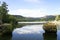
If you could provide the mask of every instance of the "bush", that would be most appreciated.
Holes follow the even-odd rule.
[[[51,22],[47,22],[47,23],[43,25],[43,29],[46,31],[52,32],[56,32],[57,30],[56,24]]]
[[[12,27],[14,27],[10,24],[3,24],[3,33],[13,32],[11,31],[13,30]]]

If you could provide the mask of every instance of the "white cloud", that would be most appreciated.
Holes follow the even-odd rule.
[[[39,0],[25,0],[23,1],[30,2],[39,3]]]
[[[47,13],[42,11],[39,9],[20,9],[16,10],[13,10],[9,12],[10,14],[15,15],[21,15],[27,17],[41,17],[47,15]]]
[[[18,9],[16,10],[12,10],[8,13],[14,15],[21,15],[27,17],[42,17],[48,15],[56,15],[60,14],[60,11],[56,10],[58,11],[54,10],[50,11],[45,9]]]
[[[40,33],[44,33],[44,30],[42,29],[42,25],[37,25],[33,26],[35,25],[30,25],[30,27],[26,26],[25,26],[21,28],[17,28],[12,32],[14,33],[15,32],[19,34],[29,34],[36,33],[36,34]],[[38,27],[37,28],[37,26],[38,26]],[[40,26],[41,26],[41,27],[40,28]]]

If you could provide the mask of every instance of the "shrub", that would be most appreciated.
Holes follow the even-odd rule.
[[[43,29],[46,31],[51,31],[49,32],[57,31],[57,29],[56,24],[51,22],[47,22],[47,23],[43,25]]]
[[[3,24],[3,33],[13,32],[11,31],[13,30],[12,27],[14,27],[10,24]]]

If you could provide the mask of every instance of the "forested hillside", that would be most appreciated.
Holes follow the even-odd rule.
[[[42,17],[35,18],[33,17],[26,17],[19,15],[14,15],[13,14],[14,18],[15,16],[18,22],[25,21],[51,21],[55,20],[56,16],[50,15],[49,15]]]

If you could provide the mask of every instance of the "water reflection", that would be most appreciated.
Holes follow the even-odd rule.
[[[18,28],[13,31],[13,35],[12,40],[44,40],[43,36],[44,30],[42,29],[42,25],[32,25],[28,26],[24,26],[23,28]]]
[[[57,33],[57,40],[60,40],[60,30],[58,30]]]
[[[11,37],[11,35],[0,35],[0,40],[12,40]]]
[[[58,27],[57,32],[58,33],[45,33],[44,29],[43,31],[43,26],[41,25],[29,25],[25,26],[21,28],[16,28],[12,33],[12,39],[11,39],[11,35],[6,35],[0,36],[0,40],[56,40],[60,40],[60,26]]]
[[[43,31],[43,26],[41,25],[29,25],[25,26],[21,28],[17,28],[13,31],[12,36],[12,40],[60,40],[60,30],[57,30],[57,33],[45,33],[44,29]]]
[[[20,34],[15,34],[12,39],[13,40],[43,40],[43,35],[41,34],[24,34],[18,35]]]
[[[46,33],[42,34],[44,35],[44,40],[57,40],[57,34],[55,33]]]

